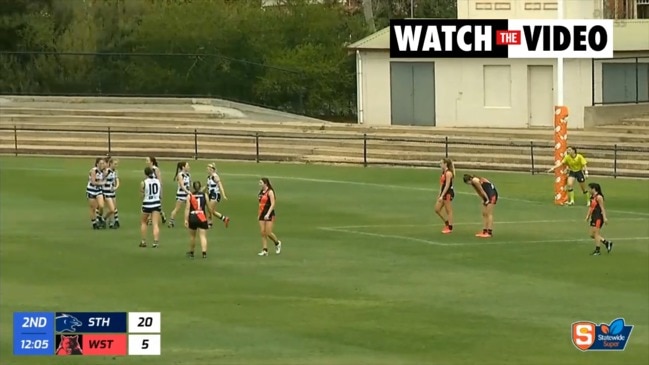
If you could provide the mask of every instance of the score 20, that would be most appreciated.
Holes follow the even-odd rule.
[[[160,355],[161,351],[161,340],[160,336],[161,324],[161,314],[158,312],[129,312],[128,319],[128,349],[129,355]]]

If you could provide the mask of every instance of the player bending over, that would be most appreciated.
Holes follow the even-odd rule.
[[[475,235],[477,237],[484,238],[488,238],[492,237],[493,229],[493,211],[498,199],[498,193],[494,184],[485,178],[467,174],[463,175],[463,181],[467,184],[471,185],[475,191],[482,200],[482,206],[483,230]]]

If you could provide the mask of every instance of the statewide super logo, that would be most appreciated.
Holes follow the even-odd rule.
[[[592,322],[576,322],[572,324],[572,342],[580,351],[623,351],[625,348],[633,329],[633,325],[627,325],[622,317],[614,320],[609,324],[596,324]]]

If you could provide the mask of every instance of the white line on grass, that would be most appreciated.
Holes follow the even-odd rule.
[[[278,179],[310,182],[319,183],[340,184],[362,186],[402,190],[424,191],[429,192],[435,191],[437,189],[417,187],[396,185],[355,181],[311,178],[272,175],[268,178]],[[4,169],[15,170],[50,171],[63,171],[65,169],[49,168],[3,167],[0,170]],[[523,199],[504,197],[500,196],[499,199],[504,200],[537,205],[546,205],[546,203]],[[252,177],[259,178],[261,174],[235,173],[219,173],[223,176],[244,177]],[[649,217],[649,213],[630,211],[606,209],[611,212]],[[456,191],[457,194],[468,195],[475,195],[475,193],[469,192]],[[141,173],[141,170],[130,170],[133,172]]]
[[[489,239],[478,239],[474,242],[445,243],[427,240],[404,236],[398,235],[382,234],[358,231],[349,229],[343,229],[327,227],[319,227],[318,229],[329,231],[356,235],[360,235],[387,239],[409,241],[438,246],[466,246],[489,245],[531,244],[546,243],[586,242],[592,242],[594,239],[579,238],[567,239],[545,240],[521,241],[494,241],[493,238]],[[641,237],[632,237],[610,238],[611,241],[622,241],[645,240],[649,239],[649,236],[645,236]]]
[[[382,234],[366,232],[344,229],[328,227],[318,227],[318,229],[328,231],[344,233],[374,237],[386,239],[401,240],[405,240],[420,243],[424,243],[429,245],[444,246],[452,246],[453,244],[444,243],[416,238],[398,235]]]
[[[319,228],[351,229],[358,228],[377,228],[384,227],[388,228],[409,227],[426,227],[435,225],[435,223],[408,224],[383,224],[361,225],[330,226],[320,227]],[[550,223],[567,223],[586,222],[581,220],[574,220],[564,219],[562,220],[541,220],[519,221],[495,221],[494,225],[525,224]],[[480,225],[480,222],[462,222],[458,223],[454,223],[453,226],[464,225]],[[648,219],[646,218],[634,217],[636,218],[625,218],[622,220],[631,221],[644,221]]]
[[[422,191],[430,192],[435,191],[437,189],[406,186],[385,184],[342,180],[322,179],[285,176],[268,176],[268,178],[321,183],[340,184],[363,186],[383,188]],[[546,205],[546,203],[523,199],[503,197],[499,196],[499,199],[523,203],[538,205]],[[629,211],[607,209],[607,211],[627,214],[632,215],[636,215],[649,217],[649,213]],[[224,176],[247,177],[259,177],[258,174],[226,173],[223,173]],[[475,195],[475,193],[469,192],[456,191],[456,194],[469,195]]]

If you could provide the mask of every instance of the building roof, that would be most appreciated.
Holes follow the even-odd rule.
[[[380,50],[389,50],[390,46],[389,27],[386,27],[352,44],[347,47],[348,49],[357,50],[369,49]]]

